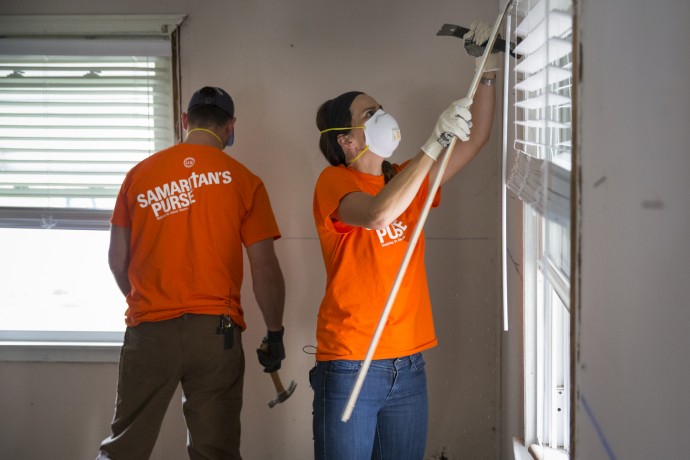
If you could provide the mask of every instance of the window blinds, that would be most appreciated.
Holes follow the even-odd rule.
[[[522,16],[514,32],[521,42],[515,47],[515,53],[522,56],[515,66],[515,147],[517,154],[514,167],[506,185],[514,193],[551,221],[567,226],[570,216],[571,115],[572,57],[572,2],[568,0],[537,0],[519,2],[517,9]]]
[[[525,441],[567,451],[570,445],[570,317],[569,313],[570,289],[570,176],[572,152],[572,69],[573,47],[572,21],[573,9],[572,0],[520,0],[516,8],[515,53],[521,57],[516,60],[513,71],[514,83],[514,134],[515,162],[506,186],[526,204],[523,220],[523,232],[525,359]]]
[[[125,174],[136,163],[173,142],[173,110],[170,41],[155,40],[159,49],[161,41],[167,45],[167,53],[156,52],[148,43],[145,48],[147,55],[136,53],[139,43],[125,40],[100,43],[101,49],[115,55],[101,55],[90,40],[82,40],[88,53],[69,55],[79,49],[79,40],[64,40],[66,52],[55,50],[55,39],[48,46],[54,54],[19,54],[24,48],[40,49],[42,41],[16,41],[0,44],[0,226],[24,226],[27,221],[39,219],[42,227],[55,226],[66,215],[79,221],[100,220],[108,216]],[[40,218],[30,210],[42,210]]]

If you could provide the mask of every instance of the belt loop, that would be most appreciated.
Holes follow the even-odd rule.
[[[397,371],[404,367],[405,367],[405,361],[407,357],[402,357],[395,359],[393,362],[393,368]]]

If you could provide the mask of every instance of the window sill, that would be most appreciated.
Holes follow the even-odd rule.
[[[543,447],[538,445],[532,444],[529,448],[529,452],[535,460],[569,460],[569,456],[567,452],[559,449],[554,449],[547,447]]]
[[[517,460],[569,460],[569,455],[566,451],[542,447],[538,445],[532,444],[527,449],[520,439],[513,437],[513,448],[514,458]]]
[[[86,363],[118,363],[122,342],[31,342],[9,341],[0,341],[0,362],[63,362]]]

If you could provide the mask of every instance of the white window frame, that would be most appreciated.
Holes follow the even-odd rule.
[[[184,14],[158,15],[0,15],[0,35],[19,45],[43,38],[60,38],[64,41],[81,40],[88,50],[88,40],[99,39],[126,46],[139,46],[152,41],[165,40],[172,49],[173,93],[170,97],[175,108],[173,118],[175,138],[179,138],[179,102],[176,96],[179,92],[178,85],[179,64],[176,53],[179,38],[176,30],[185,18]],[[80,331],[22,331],[0,330],[0,361],[64,361],[117,361],[117,352],[122,340],[122,332]],[[89,229],[95,231],[108,231],[111,210],[83,210],[75,209],[63,211],[62,216],[67,225],[63,228]],[[35,210],[20,208],[6,208],[1,212],[6,228],[29,228],[35,224]],[[104,254],[103,263],[108,264]],[[49,49],[45,54],[51,54]]]
[[[570,301],[570,276],[554,263],[554,257],[562,255],[570,256],[570,231],[568,209],[563,210],[563,201],[556,203],[561,206],[556,213],[549,206],[554,204],[544,197],[555,189],[569,188],[570,173],[547,162],[551,162],[552,157],[539,157],[544,167],[538,199],[531,201],[524,196],[522,228],[523,233],[524,379],[524,441],[526,445],[538,446],[543,450],[553,449],[567,456],[570,449],[571,388]],[[514,43],[517,39],[515,29],[524,18],[527,10],[545,5],[545,11],[551,11],[553,0],[519,0],[512,21],[508,20],[506,25],[507,33]],[[507,87],[512,76],[515,61],[506,59],[506,86],[504,107],[510,105],[513,109],[513,123],[519,120],[517,105],[529,96]],[[525,127],[520,135],[516,128],[514,142],[521,136],[530,141]],[[508,133],[504,130],[504,148],[507,152]],[[536,138],[535,143],[548,143],[549,139]],[[550,251],[559,249],[560,253],[551,255]],[[566,259],[567,271],[570,271],[570,261]],[[554,236],[560,245],[552,245]],[[557,94],[542,97],[559,98]],[[571,158],[566,154],[565,166]],[[545,101],[547,106],[555,101]],[[566,202],[566,208],[570,208],[570,203]],[[550,34],[542,29],[541,33]]]

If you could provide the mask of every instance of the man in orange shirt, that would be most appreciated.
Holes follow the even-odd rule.
[[[274,240],[280,237],[267,192],[261,180],[240,163],[222,151],[234,140],[234,104],[231,97],[221,88],[205,87],[194,93],[181,121],[188,135],[183,143],[159,152],[136,165],[126,176],[117,199],[112,218],[109,264],[119,288],[127,298],[126,331],[120,361],[116,406],[111,435],[102,442],[98,458],[148,459],[153,448],[167,407],[178,383],[182,385],[184,414],[188,430],[188,451],[190,458],[240,459],[240,417],[245,362],[240,333],[246,328],[240,296],[243,273],[243,245],[247,251],[255,296],[267,327],[266,346],[257,352],[265,373],[278,370],[285,356],[282,324],[285,290],[283,277],[274,249]]]

